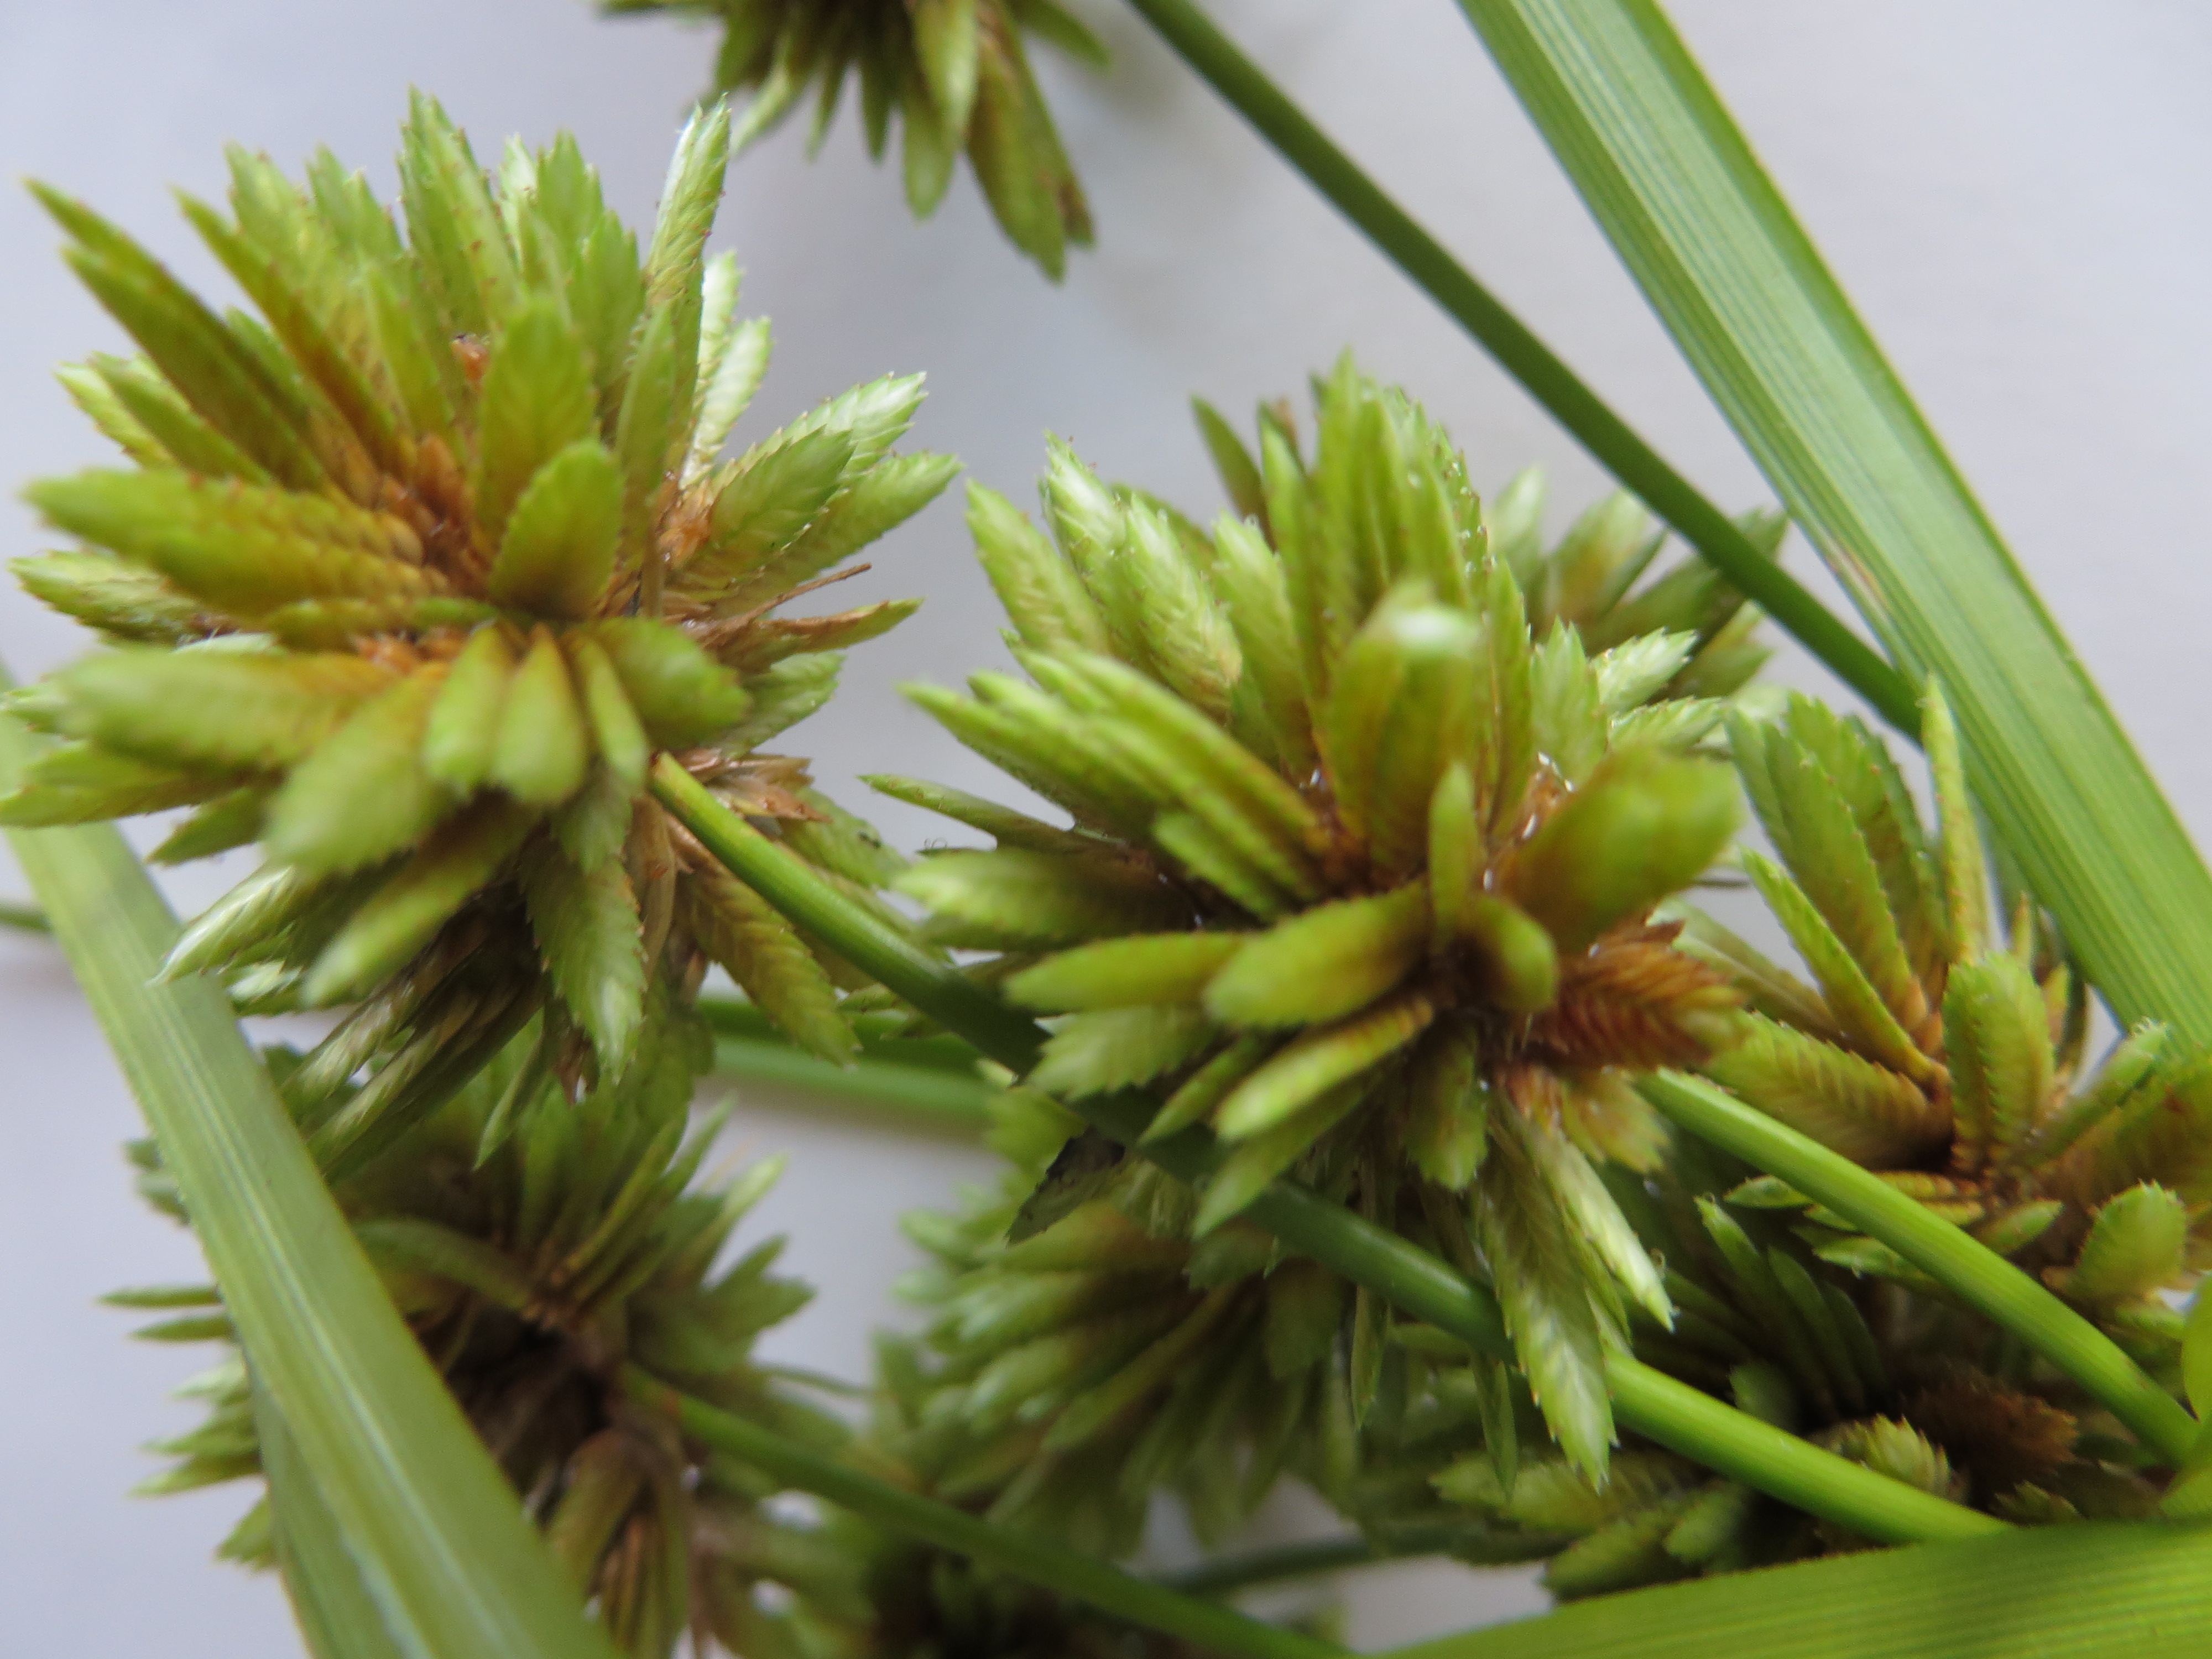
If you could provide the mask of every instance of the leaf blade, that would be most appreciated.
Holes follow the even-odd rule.
[[[1677,343],[1787,506],[1911,678],[1939,679],[1958,719],[1972,781],[1994,824],[2125,1024],[2160,1016],[2203,1041],[2212,1026],[2212,874],[2001,539],[1687,52],[1652,0],[1463,0],[1460,3]]]
[[[10,838],[189,1201],[233,1319],[327,1503],[359,1556],[376,1564],[369,1577],[387,1622],[407,1631],[412,1651],[457,1658],[500,1650],[606,1659],[611,1651],[585,1622],[501,1476],[395,1310],[338,1213],[215,983],[204,980],[153,984],[177,924],[116,832],[101,827],[19,833]],[[15,723],[0,720],[0,774],[13,776],[35,749]]]

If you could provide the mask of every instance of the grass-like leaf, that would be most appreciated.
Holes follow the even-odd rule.
[[[400,1651],[447,1659],[524,1652],[546,1659],[609,1659],[612,1650],[589,1625],[501,1474],[402,1321],[339,1213],[216,983],[204,978],[154,984],[177,930],[176,921],[118,833],[104,825],[14,832],[10,841],[164,1152],[223,1293],[228,1314]],[[0,782],[11,782],[36,751],[36,742],[11,720],[0,720]]]
[[[262,1461],[274,1505],[285,1517],[274,1532],[278,1563],[305,1643],[316,1659],[404,1659],[404,1651],[392,1638],[327,1505],[323,1501],[281,1416],[264,1393],[256,1401],[256,1417]]]
[[[2160,1017],[2200,1041],[2212,1038],[2212,874],[1997,534],[1711,87],[1653,0],[1460,0],[1464,9],[1682,351],[1785,503],[1908,675],[1938,679],[1957,719],[1973,785],[1996,830],[2125,1024]]]
[[[1392,1650],[1386,1659],[1702,1659],[1717,1653],[1757,1655],[1759,1659],[1970,1659],[1970,1656],[2038,1655],[2039,1659],[2091,1659],[2118,1653],[2140,1659],[2185,1659],[2212,1645],[2212,1534],[2201,1528],[2107,1523],[2048,1528],[1995,1538],[1838,1558],[1603,1597],[1531,1620]]]

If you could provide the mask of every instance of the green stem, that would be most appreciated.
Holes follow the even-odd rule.
[[[641,1401],[659,1406],[678,1419],[686,1435],[876,1524],[972,1559],[1127,1621],[1186,1640],[1229,1659],[1340,1659],[1346,1650],[1330,1643],[1247,1617],[1221,1605],[1138,1577],[1048,1540],[1035,1529],[1001,1526],[874,1478],[738,1416],[676,1391],[633,1365],[623,1373],[624,1387]]]
[[[1415,1529],[1386,1546],[1358,1535],[1271,1547],[1204,1561],[1189,1567],[1159,1575],[1156,1582],[1190,1595],[1222,1597],[1265,1585],[1380,1563],[1443,1554],[1462,1528],[1438,1527]]]
[[[1882,1542],[1930,1541],[1998,1530],[2005,1524],[1838,1457],[1627,1358],[1615,1354],[1606,1365],[1620,1420],[1644,1435],[1760,1491]],[[666,757],[653,772],[653,793],[714,854],[789,919],[944,1025],[1018,1073],[1030,1068],[1045,1035],[1036,1024],[953,969],[915,949],[716,799]],[[1304,1188],[1278,1181],[1251,1204],[1246,1216],[1290,1246],[1406,1312],[1499,1359],[1515,1359],[1498,1306],[1491,1294],[1427,1253]],[[1127,1091],[1068,1103],[1089,1122],[1123,1146],[1136,1145],[1149,1122],[1154,1103],[1138,1091]],[[1195,1127],[1138,1149],[1180,1180],[1195,1183],[1208,1176],[1218,1158],[1212,1135]]]
[[[1035,1064],[1046,1034],[1031,1020],[944,960],[932,956],[855,906],[801,859],[763,836],[664,753],[656,763],[650,781],[653,793],[717,859],[794,924],[821,937],[824,942],[933,1020],[973,1044],[984,1055],[1021,1074]]]
[[[2185,1408],[2096,1328],[2018,1267],[1863,1168],[1709,1084],[1676,1073],[1655,1074],[1639,1085],[1646,1099],[1676,1125],[1769,1173],[1854,1224],[2029,1346],[2078,1383],[2158,1451],[2177,1463],[2188,1454],[2198,1428]]]
[[[17,931],[51,934],[53,926],[43,908],[35,903],[0,900],[0,927]]]
[[[1164,40],[1335,208],[1452,318],[1597,460],[1686,539],[1707,560],[1902,732],[1917,734],[1919,708],[1909,685],[1879,654],[1792,577],[1758,551],[1733,521],[1651,448],[1537,337],[1367,176],[1189,0],[1129,0]]]
[[[714,1073],[742,1082],[796,1090],[875,1112],[902,1126],[972,1139],[990,1126],[987,1104],[998,1088],[985,1079],[911,1064],[863,1058],[843,1068],[787,1043],[763,1038],[724,1036],[716,1042]]]

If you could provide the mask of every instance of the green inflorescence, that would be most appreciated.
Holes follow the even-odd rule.
[[[969,520],[1030,678],[980,673],[968,696],[924,687],[910,694],[963,742],[1073,815],[1064,830],[901,779],[871,781],[993,834],[999,848],[927,856],[896,883],[929,908],[941,943],[1001,952],[993,972],[1015,1002],[1060,1017],[1030,1085],[1071,1097],[1149,1085],[1164,1097],[1152,1133],[1207,1123],[1230,1152],[1187,1220],[1207,1236],[1289,1170],[1392,1225],[1419,1214],[1453,1236],[1459,1257],[1486,1256],[1547,1414],[1577,1459],[1599,1468],[1612,1432],[1599,1366],[1632,1303],[1667,1315],[1658,1273],[1596,1175],[1594,1163],[1656,1164],[1665,1135],[1627,1084],[1638,1069],[1702,1060],[1736,999],[1715,972],[1675,951],[1652,908],[1709,866],[1735,826],[1736,787],[1708,745],[1733,692],[1753,667],[1736,601],[1677,571],[1632,592],[1661,542],[1631,502],[1606,503],[1547,555],[1539,550],[1536,486],[1517,484],[1487,518],[1445,436],[1413,405],[1346,363],[1316,387],[1317,437],[1304,457],[1283,409],[1264,410],[1257,459],[1209,410],[1200,420],[1237,510],[1206,532],[1147,495],[1106,488],[1063,447],[1043,484],[1049,538],[993,492],[971,490]]]
[[[1620,495],[1547,541],[1537,473],[1482,498],[1440,426],[1346,359],[1314,385],[1310,441],[1285,402],[1261,408],[1255,444],[1195,406],[1231,508],[1208,527],[1052,446],[1038,524],[978,485],[967,519],[1019,667],[909,696],[1066,823],[905,776],[867,781],[992,839],[905,860],[767,744],[829,699],[843,650],[903,621],[914,601],[785,615],[948,484],[949,458],[893,453],[921,402],[919,375],[863,385],[723,459],[768,364],[766,324],[739,318],[735,262],[706,253],[728,156],[815,96],[817,144],[854,78],[872,154],[899,116],[910,204],[931,212],[964,151],[1006,234],[1054,278],[1090,219],[1025,56],[1030,39],[1101,55],[1055,0],[607,0],[720,22],[720,88],[752,94],[738,126],[718,102],[686,125],[643,252],[568,137],[483,169],[435,102],[417,98],[404,132],[397,216],[325,153],[294,183],[265,158],[234,153],[229,209],[184,211],[258,313],[216,311],[90,209],[42,188],[76,270],[139,349],[65,368],[64,386],[131,465],[34,484],[30,501],[72,545],[15,563],[30,592],[103,635],[103,649],[6,699],[11,715],[53,738],[0,809],[9,828],[181,812],[157,860],[260,847],[262,865],[185,928],[163,972],[217,975],[240,1012],[338,1012],[312,1049],[266,1051],[276,1088],[406,1322],[609,1636],[639,1659],[693,1646],[781,1659],[1195,1659],[1195,1650],[948,1550],[917,1498],[1110,1560],[1134,1555],[1164,1495],[1211,1549],[1296,1480],[1355,1528],[1349,1552],[1534,1563],[1562,1601],[1866,1548],[1872,1540],[1614,1426],[1607,1374],[1688,1388],[1924,1494],[2022,1526],[2202,1512],[2205,1446],[2174,1469],[2089,1367],[1984,1315],[1872,1232],[1926,1209],[2035,1278],[2014,1284],[2144,1388],[2212,1404],[2212,1316],[2175,1309],[2212,1252],[2212,1061],[2146,1024],[2091,1061],[2091,989],[2049,915],[1988,851],[1940,690],[1925,705],[1934,823],[1863,723],[1758,687],[1759,613]],[[696,993],[716,964],[746,994],[723,1024],[832,1061],[926,1062],[986,1104],[1003,1179],[951,1211],[909,1216],[920,1328],[880,1338],[865,1415],[755,1349],[810,1293],[774,1273],[780,1241],[724,1257],[776,1170],[702,1175],[720,1121],[690,1114],[714,1045]],[[1254,1201],[1287,1178],[1494,1293],[1512,1345],[1425,1324],[1263,1230]],[[238,1351],[190,1388],[209,1408],[146,1489],[177,1492],[261,1473],[254,1381]],[[827,1454],[785,1474],[843,1513],[685,1435],[640,1380]],[[1825,1202],[1669,1128],[1637,1081],[1792,1146]],[[775,908],[866,958],[946,1020],[1049,1036],[1026,1076],[989,1066]],[[1686,896],[1741,872],[1811,975],[1778,966]],[[233,1339],[216,1286],[118,1291],[170,1341]],[[1206,1178],[1187,1186],[1066,1109],[1118,1127],[1133,1096]],[[277,1559],[285,1522],[263,1502],[222,1547],[240,1561]],[[146,1196],[180,1221],[187,1209],[150,1141],[132,1148]],[[1890,1194],[1744,1110],[1747,1105],[1878,1176]],[[1784,525],[1759,514],[1735,528],[1771,560]],[[1747,797],[1771,852],[1734,847]]]
[[[626,1652],[658,1658],[702,1623],[746,1653],[757,1543],[778,1527],[762,1506],[775,1488],[756,1473],[686,1446],[659,1414],[636,1405],[618,1381],[625,1364],[804,1442],[836,1449],[848,1438],[838,1417],[752,1356],[757,1337],[802,1307],[811,1292],[773,1273],[781,1240],[722,1261],[732,1232],[769,1189],[781,1165],[763,1162],[721,1182],[699,1176],[720,1122],[690,1123],[695,1083],[711,1056],[711,1036],[695,1017],[656,994],[639,1064],[572,1104],[525,1041],[513,1044],[372,1166],[336,1184],[335,1195],[410,1326],[609,1632]],[[257,1474],[261,1465],[245,1359],[234,1353],[187,1389],[209,1398],[202,1426],[153,1448],[178,1460],[141,1490],[171,1492]],[[109,1300],[131,1307],[191,1308],[141,1333],[159,1340],[197,1340],[222,1334],[219,1291],[211,1287],[121,1292]],[[265,1498],[225,1543],[224,1553],[258,1565],[272,1559],[271,1517]],[[157,1205],[184,1219],[152,1143],[139,1145],[143,1188]],[[297,1073],[301,1056],[277,1049],[269,1058],[280,1083]]]
[[[1778,724],[1737,724],[1731,737],[1740,771],[1778,858],[1746,850],[1743,863],[1816,982],[1807,985],[1705,918],[1687,913],[1684,946],[1731,976],[1749,1001],[1739,1036],[1705,1065],[1708,1073],[1749,1103],[1863,1166],[2041,1277],[2159,1375],[2177,1376],[2181,1322],[2160,1293],[2186,1285],[2206,1255],[2205,1199],[2212,1194],[2212,1069],[2154,1025],[2138,1028],[2092,1067],[2087,993],[2051,921],[2016,889],[2003,927],[1947,710],[1934,700],[1926,727],[1937,823],[1927,830],[1882,745],[1858,723],[1797,696]],[[1923,1289],[1927,1279],[1893,1251],[1769,1177],[1757,1180],[1735,1197],[1793,1217],[1821,1259],[1854,1271]]]
[[[233,153],[232,217],[188,199],[186,215],[262,313],[216,314],[113,226],[49,191],[75,268],[144,351],[65,372],[76,400],[137,465],[34,484],[32,501],[80,547],[17,562],[32,592],[107,635],[112,647],[14,696],[17,716],[64,738],[0,808],[10,825],[72,823],[192,805],[156,857],[187,860],[258,840],[267,861],[187,929],[168,971],[222,973],[246,1009],[355,1005],[294,1083],[325,1162],[363,1160],[537,1017],[548,1062],[573,1088],[619,1077],[635,1054],[653,981],[687,986],[719,962],[801,1043],[840,1060],[853,1050],[831,963],[704,853],[644,793],[647,768],[663,752],[859,892],[899,867],[870,830],[811,789],[805,763],[760,748],[830,696],[842,651],[908,616],[911,600],[796,618],[778,609],[938,495],[957,468],[947,458],[891,453],[921,399],[920,377],[884,379],[832,399],[728,461],[720,453],[767,365],[766,325],[738,317],[735,262],[706,253],[729,142],[726,111],[703,110],[684,131],[647,250],[614,217],[573,140],[507,151],[495,186],[434,103],[417,99],[399,157],[405,237],[361,178],[322,154],[295,185],[264,158]],[[341,1108],[334,1088],[367,1066],[375,1081]]]
[[[814,91],[811,148],[818,149],[836,114],[845,83],[854,79],[869,152],[881,160],[895,112],[901,129],[904,187],[917,217],[931,215],[945,196],[958,155],[965,153],[993,213],[1007,237],[1056,282],[1063,274],[1066,248],[1091,242],[1091,211],[1065,152],[1029,61],[1027,40],[1044,40],[1092,67],[1103,67],[1107,53],[1095,35],[1057,0],[600,0],[611,15],[666,12],[720,24],[724,31],[714,76],[719,90],[751,92],[739,134],[739,148],[781,123]]]

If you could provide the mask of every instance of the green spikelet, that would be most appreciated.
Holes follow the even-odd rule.
[[[1025,40],[1042,39],[1094,68],[1104,65],[1105,50],[1087,27],[1057,3],[1010,3],[1008,0],[915,0],[913,4],[854,11],[817,0],[798,5],[734,0],[713,9],[726,30],[713,75],[719,89],[751,94],[732,149],[740,149],[783,122],[812,93],[816,107],[809,149],[820,148],[848,78],[857,81],[867,149],[880,161],[894,112],[901,123],[905,191],[914,214],[926,218],[943,198],[959,155],[965,153],[1003,233],[1055,282],[1062,275],[1066,247],[1091,242],[1091,216],[1030,67]],[[616,15],[694,9],[664,0],[605,0],[603,9]]]
[[[1074,1015],[1059,1024],[1030,1079],[1035,1086],[1050,1092],[1080,1097],[1151,1081],[1180,1065],[1208,1044],[1216,1029],[1198,1008],[1185,1006],[1121,1007]]]
[[[1949,1138],[1950,1122],[1911,1080],[1820,1039],[1755,1014],[1745,1018],[1737,1041],[1707,1065],[1716,1080],[1825,1145],[1872,1168],[1909,1167]]]
[[[340,1000],[363,994],[410,959],[514,854],[528,834],[530,815],[521,807],[489,799],[466,815],[449,820],[413,856],[404,868],[364,903],[316,960],[305,992],[314,1003]]]
[[[0,800],[0,822],[10,827],[28,828],[76,823],[106,817],[132,815],[193,805],[231,793],[241,777],[210,777],[204,773],[153,764],[82,742],[48,749],[25,771],[19,788]]]
[[[2040,988],[2030,969],[2006,951],[1957,965],[1950,974],[1942,1006],[1957,1130],[1954,1162],[1969,1170],[2007,1155],[2047,1105],[2056,1070],[2048,1018]]]
[[[614,567],[622,530],[622,479],[613,458],[595,436],[586,436],[556,453],[536,470],[516,501],[488,580],[487,596],[503,607],[547,615],[589,616]]]
[[[1006,498],[983,486],[971,483],[968,495],[968,522],[978,556],[1017,634],[1032,648],[1048,651],[1074,649],[1103,653],[1110,647],[1103,621],[1085,587],[1042,535]]]
[[[57,675],[52,685],[61,700],[58,729],[147,763],[210,773],[277,772],[304,759],[343,726],[362,704],[391,684],[390,672],[363,659],[331,653],[294,655],[252,650],[196,649],[171,652],[137,647],[94,656]]]
[[[604,1071],[618,1076],[628,1063],[640,1025],[645,973],[637,902],[626,872],[612,862],[580,870],[558,848],[540,844],[521,873],[532,926],[547,962],[553,987],[589,1037]]]
[[[295,766],[271,804],[264,838],[270,855],[313,873],[346,872],[381,861],[410,848],[446,814],[447,800],[422,763],[425,728],[443,690],[444,673],[434,667],[418,671],[380,693]]]
[[[896,1376],[902,1411],[878,1422],[877,1446],[921,1488],[1109,1556],[1135,1544],[1148,1498],[1161,1489],[1176,1494],[1204,1537],[1237,1522],[1286,1473],[1340,1493],[1330,1459],[1351,1449],[1339,1436],[1349,1424],[1334,1353],[1346,1298],[1340,1283],[1310,1263],[1279,1260],[1263,1234],[1232,1221],[1197,1243],[1147,1228],[1155,1187],[1133,1162],[1091,1176],[1092,1192],[1043,1229],[1009,1244],[1008,1225],[1065,1130],[1064,1116],[1024,1091],[995,1107],[1006,1144],[1044,1131],[1042,1152],[1021,1157],[998,1194],[976,1198],[959,1216],[909,1216],[907,1229],[931,1259],[908,1291],[933,1316],[925,1346]]]
[[[1296,1040],[1237,1086],[1216,1111],[1213,1121],[1223,1139],[1231,1141],[1243,1139],[1275,1126],[1331,1089],[1376,1066],[1417,1038],[1434,1018],[1434,1008],[1419,996],[1382,1003],[1341,1024],[1319,1027]]]
[[[566,801],[582,787],[591,757],[590,736],[567,662],[553,634],[541,628],[535,635],[509,683],[490,759],[488,781],[525,805],[550,808]]]
[[[39,483],[29,497],[52,526],[84,545],[22,566],[33,591],[125,643],[52,677],[17,706],[70,744],[46,757],[0,811],[11,823],[61,823],[202,805],[162,856],[202,856],[259,838],[272,873],[189,933],[176,970],[220,970],[254,1007],[411,995],[352,1061],[375,1077],[359,1121],[391,1122],[384,1096],[424,1112],[549,995],[580,1038],[564,1064],[577,1088],[640,1062],[636,1036],[656,976],[688,986],[708,959],[762,961],[763,1003],[827,1053],[850,1048],[830,983],[805,946],[724,901],[689,902],[706,865],[645,792],[652,764],[670,753],[740,811],[864,885],[890,872],[853,856],[858,832],[811,793],[804,763],[754,750],[831,694],[838,648],[875,636],[913,611],[897,601],[818,619],[775,614],[797,589],[925,505],[952,476],[945,458],[891,453],[921,401],[919,377],[888,377],[828,401],[729,464],[719,451],[765,365],[766,329],[738,318],[735,264],[704,256],[731,141],[726,106],[702,107],[684,129],[643,257],[571,139],[508,148],[495,184],[436,103],[417,96],[403,133],[399,227],[361,179],[320,155],[296,184],[264,158],[234,153],[228,212],[186,200],[187,218],[262,313],[218,318],[117,228],[50,191],[41,198],[71,242],[68,256],[144,354],[66,371],[72,394],[138,466]]]
[[[1250,940],[1220,969],[1206,988],[1206,1006],[1219,1018],[1239,1026],[1291,1027],[1336,1018],[1364,1007],[1400,985],[1423,956],[1428,922],[1426,895],[1419,884],[1409,884],[1379,897],[1342,901],[1316,908]]]
[[[1066,951],[1010,978],[1006,986],[1008,995],[1022,1006],[1055,1012],[1121,1007],[1173,1001],[1197,1002],[1218,969],[1243,947],[1244,939],[1234,933],[1179,933],[1122,938]]]
[[[1734,787],[1724,769],[1708,763],[1628,750],[1608,760],[1526,846],[1513,866],[1510,880],[1513,896],[1565,951],[1580,951],[1625,917],[1641,914],[1705,872],[1733,834],[1737,817]]]
[[[1005,947],[1064,945],[1170,924],[1182,919],[1183,907],[1175,895],[1140,872],[1100,859],[1006,850],[992,853],[948,852],[924,860],[901,876],[895,885],[946,920],[941,933],[948,942]]]
[[[2180,1279],[2190,1223],[2186,1208],[2176,1194],[2155,1184],[2145,1183],[2125,1189],[2099,1209],[2072,1268],[2054,1273],[2054,1279],[2069,1297],[2090,1304],[2114,1304],[2148,1296]]]
[[[26,591],[48,605],[117,640],[176,644],[202,630],[198,608],[155,572],[102,554],[53,553],[11,562],[11,569]]]
[[[1656,1164],[1666,1139],[1625,1080],[1638,1068],[1704,1059],[1733,999],[1651,912],[1715,861],[1736,823],[1735,782],[1694,749],[1720,721],[1719,705],[1685,704],[1631,744],[1614,741],[1698,664],[1702,611],[1671,634],[1623,629],[1595,659],[1571,627],[1534,635],[1514,565],[1498,556],[1461,459],[1417,405],[1362,377],[1347,358],[1316,389],[1318,441],[1309,462],[1279,412],[1263,415],[1256,459],[1205,410],[1200,423],[1239,512],[1209,533],[1139,491],[1108,485],[1055,441],[1042,489],[1048,538],[986,491],[970,496],[978,553],[1008,610],[1028,679],[976,675],[971,699],[925,689],[914,696],[967,744],[1073,815],[1066,830],[946,793],[900,789],[1000,838],[1000,851],[939,855],[900,878],[945,943],[1022,954],[1004,964],[1015,1000],[1067,1014],[1031,1084],[1085,1092],[1149,1082],[1163,1097],[1152,1135],[1209,1122],[1231,1149],[1180,1225],[1217,1239],[1269,1182],[1286,1175],[1315,1182],[1383,1224],[1443,1230],[1469,1263],[1496,1248],[1528,1269],[1512,1313],[1545,1413],[1588,1467],[1601,1468],[1609,1438],[1600,1362],[1632,1304],[1662,1318],[1668,1299],[1592,1163]],[[1357,1420],[1382,1398],[1384,1340],[1373,1308],[1354,1318],[1348,1406]],[[1589,619],[1611,617],[1637,576],[1618,562],[1551,585]],[[1539,548],[1522,562],[1534,580],[1553,568]],[[1595,555],[1565,548],[1560,571]]]

